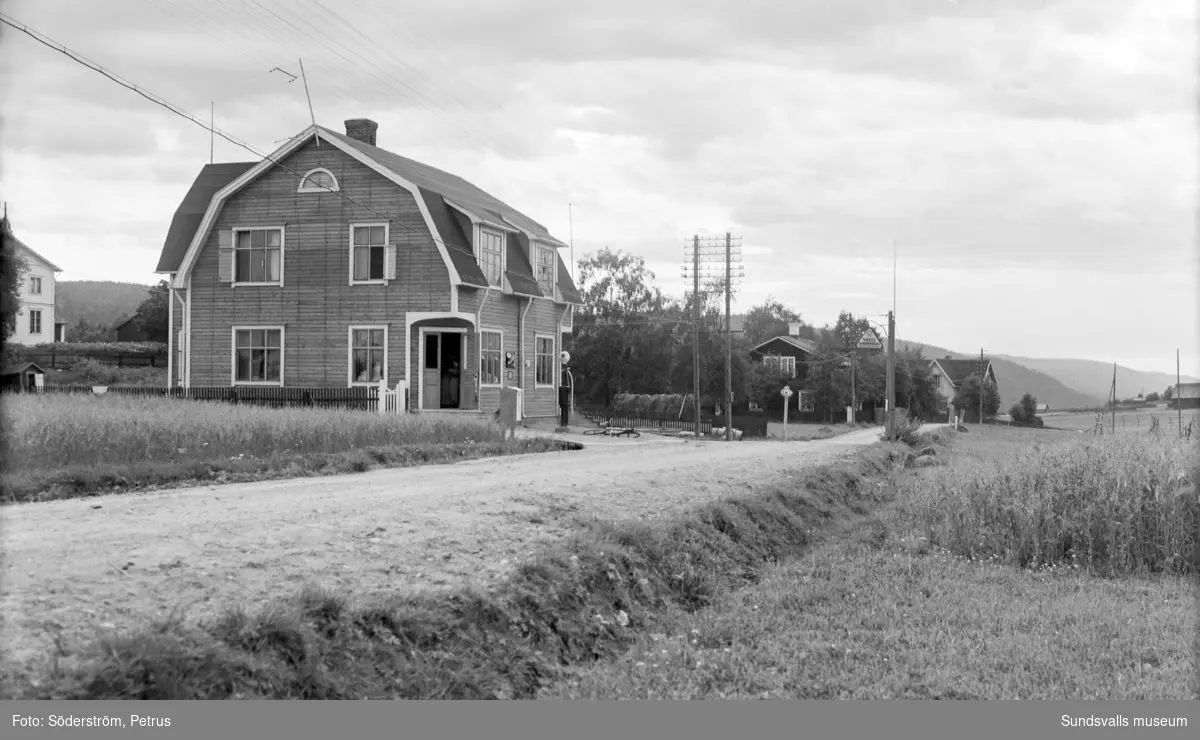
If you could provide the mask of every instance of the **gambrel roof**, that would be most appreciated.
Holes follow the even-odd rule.
[[[234,192],[316,135],[412,192],[427,219],[439,251],[450,270],[452,283],[485,288],[487,281],[470,247],[471,219],[499,229],[506,237],[508,271],[506,277],[515,293],[539,297],[544,296],[534,276],[530,248],[531,238],[554,247],[557,261],[557,287],[563,301],[581,305],[582,299],[557,249],[566,246],[538,222],[459,177],[320,126],[311,126],[262,162],[206,165],[177,211],[163,248],[157,272],[176,274],[179,280],[190,269],[189,254],[199,248],[215,216],[215,208]]]

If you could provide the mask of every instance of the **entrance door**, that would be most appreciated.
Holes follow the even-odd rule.
[[[423,388],[421,408],[426,409],[437,409],[441,407],[441,333],[430,333],[425,335],[423,378]]]
[[[462,342],[464,334],[455,332],[442,333],[440,352],[441,356],[440,371],[441,375],[440,408],[459,409],[461,407],[462,353]]]

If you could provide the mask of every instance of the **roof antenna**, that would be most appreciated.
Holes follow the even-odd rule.
[[[316,138],[317,146],[320,147],[320,139],[315,120],[315,114],[313,110],[312,102],[303,65],[302,58],[299,61],[307,99],[310,110],[310,115]]]

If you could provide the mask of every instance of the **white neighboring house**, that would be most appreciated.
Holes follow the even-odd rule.
[[[28,345],[65,341],[66,322],[57,320],[55,312],[55,300],[56,274],[62,270],[13,235],[12,240],[28,267],[22,278],[20,293],[20,307],[15,333],[7,340],[14,344]]]

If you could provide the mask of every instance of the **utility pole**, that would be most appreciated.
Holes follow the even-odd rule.
[[[1114,362],[1113,378],[1110,393],[1110,401],[1112,413],[1111,427],[1112,433],[1115,433],[1115,422],[1117,406],[1116,374],[1117,370],[1117,366]]]
[[[693,308],[694,312],[693,351],[694,375],[694,391],[693,406],[695,418],[695,435],[698,440],[701,435],[700,406],[700,366],[699,333],[701,315],[699,295],[699,238],[697,234],[693,242]]]
[[[744,276],[742,272],[740,238],[727,233],[722,237],[714,237],[702,239],[697,235],[692,238],[685,249],[685,257],[689,258],[683,266],[683,277],[692,277],[694,308],[694,405],[696,416],[696,434],[700,434],[700,350],[699,335],[702,316],[700,300],[700,280],[702,276],[708,281],[717,282],[723,279],[726,299],[725,314],[726,352],[725,375],[725,397],[721,404],[725,417],[726,439],[732,440],[732,364],[731,307],[733,284]]]
[[[210,101],[210,165],[214,163],[215,139],[215,101]]]
[[[986,372],[984,354],[984,349],[981,347],[980,366],[980,379],[981,377],[980,392],[979,423],[982,426],[984,418],[984,396],[986,377]]]
[[[895,440],[895,329],[895,316],[893,311],[888,311],[887,378],[887,435],[890,443]]]
[[[848,421],[852,423],[857,421],[856,408],[856,395],[855,372],[855,362],[857,351],[856,349],[851,349],[851,390],[852,394],[851,413],[851,417]]]
[[[1181,384],[1180,367],[1180,352],[1177,347],[1177,383],[1175,388],[1174,399],[1177,406],[1177,414],[1179,434],[1182,438],[1183,431],[1182,424],[1182,405],[1179,397]]]
[[[722,402],[722,406],[725,411],[725,419],[726,441],[732,441],[733,436],[732,415],[732,354],[731,331],[731,281],[732,275],[731,264],[732,242],[731,234],[727,231],[725,242],[725,321],[726,343],[725,372],[725,396]]]

